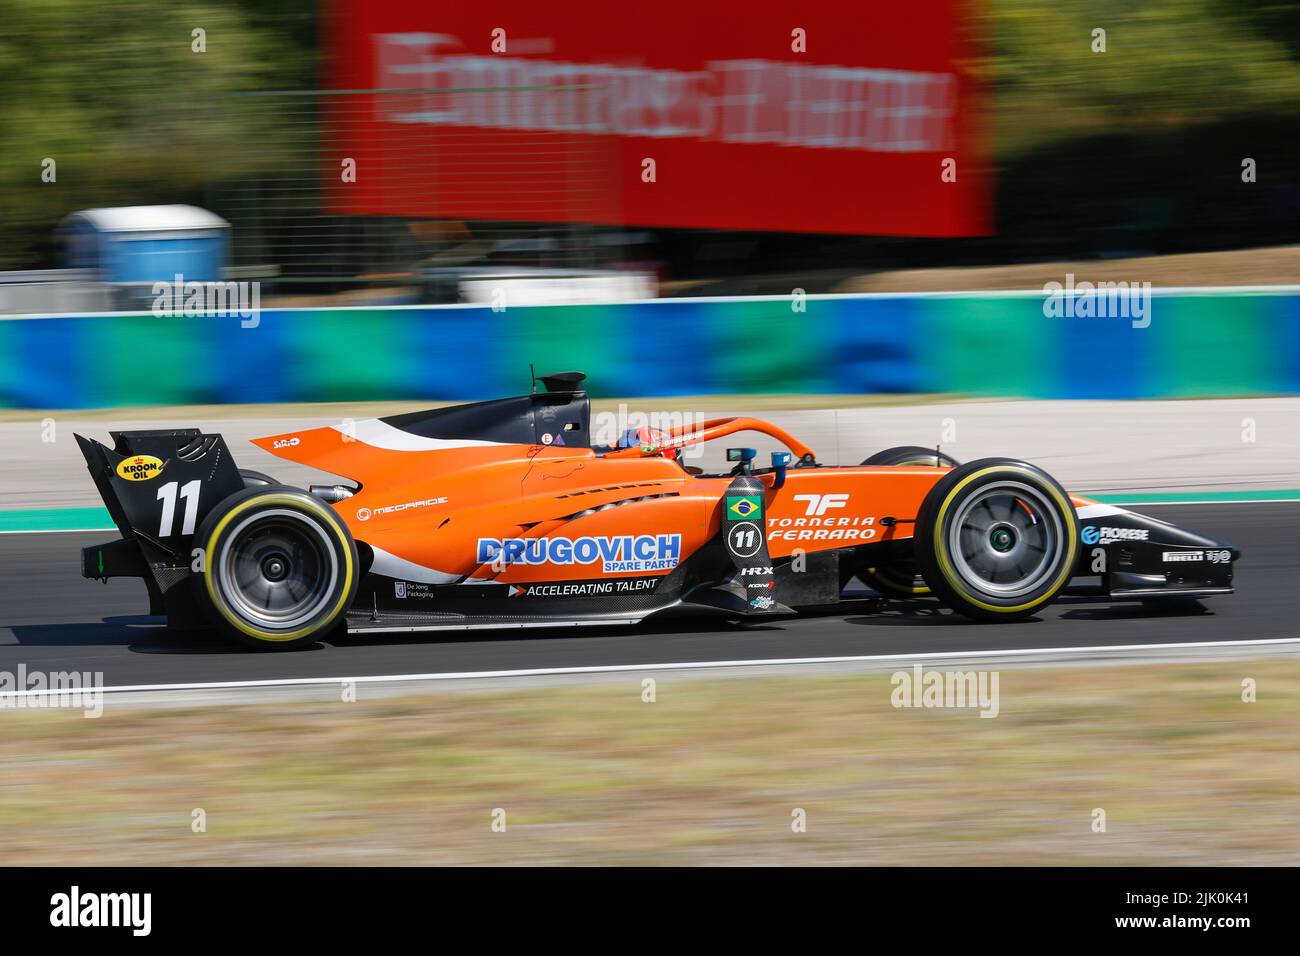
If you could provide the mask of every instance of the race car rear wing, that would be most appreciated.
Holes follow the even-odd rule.
[[[195,569],[194,535],[200,521],[218,502],[243,487],[243,479],[223,438],[218,434],[204,434],[198,428],[112,432],[113,448],[79,435],[75,436],[99,493],[122,539],[82,549],[82,574],[86,578],[142,577],[150,598],[150,614],[166,614],[173,625],[198,624],[197,609],[185,584]]]

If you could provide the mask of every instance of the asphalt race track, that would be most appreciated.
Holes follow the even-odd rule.
[[[169,633],[156,619],[141,615],[147,604],[142,584],[126,578],[103,584],[79,577],[79,548],[113,538],[113,532],[0,535],[0,670],[103,672],[105,686],[389,675],[944,652],[1295,638],[1300,621],[1300,503],[1152,506],[1135,510],[1226,539],[1241,548],[1235,595],[1161,609],[1134,603],[1113,604],[1091,595],[1066,595],[1039,617],[1013,625],[978,625],[938,608],[934,601],[892,602],[877,612],[869,600],[840,608],[835,615],[777,621],[753,628],[675,621],[626,628],[464,632],[357,637],[280,654],[244,651],[203,632]]]

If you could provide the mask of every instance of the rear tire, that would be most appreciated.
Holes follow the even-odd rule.
[[[1076,512],[1066,492],[1045,472],[1024,462],[1007,459],[982,459],[954,469],[937,483],[926,496],[917,516],[914,543],[918,567],[936,595],[953,609],[973,619],[1010,621],[1025,618],[1050,603],[1071,580],[1079,549],[1079,526]]]
[[[346,525],[330,507],[302,490],[279,485],[249,487],[226,498],[201,522],[194,543],[203,550],[203,572],[192,577],[197,599],[212,623],[228,636],[252,648],[280,650],[307,644],[327,635],[342,622],[359,585],[357,548]]]
[[[239,473],[244,483],[244,488],[257,487],[263,487],[279,484],[274,478],[264,473],[249,469],[244,469],[240,468]]]
[[[899,558],[874,567],[861,567],[855,572],[860,579],[881,594],[902,599],[910,599],[932,595],[931,589],[919,572],[913,558]],[[862,462],[861,466],[910,465],[944,467],[956,467],[959,463],[950,456],[934,449],[920,446],[898,446],[877,452]]]

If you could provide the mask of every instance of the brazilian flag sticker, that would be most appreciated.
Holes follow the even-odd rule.
[[[726,501],[726,513],[729,520],[742,520],[760,517],[762,504],[760,496],[727,496]]]

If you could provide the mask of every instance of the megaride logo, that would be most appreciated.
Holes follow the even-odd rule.
[[[144,455],[127,458],[118,464],[116,471],[119,477],[129,481],[145,481],[155,477],[161,473],[164,463],[156,457]]]

